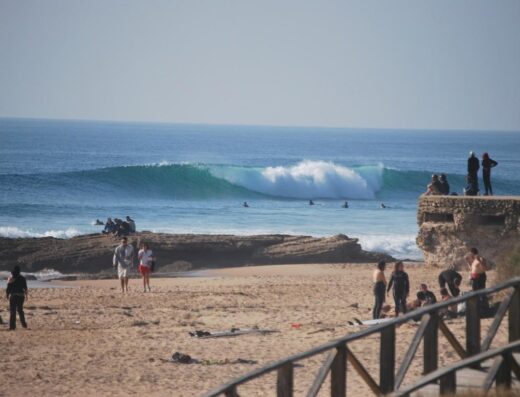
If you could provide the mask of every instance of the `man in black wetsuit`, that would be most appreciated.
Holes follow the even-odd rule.
[[[473,151],[470,151],[470,156],[467,163],[468,179],[469,183],[473,185],[473,190],[476,190],[478,193],[478,173],[480,166],[479,160],[478,159]]]
[[[395,310],[396,318],[399,314],[399,312],[406,313],[406,299],[409,293],[409,279],[408,274],[404,271],[404,267],[403,262],[399,261],[395,263],[395,265],[387,289],[387,295],[393,285],[393,293],[395,305]]]
[[[28,291],[26,279],[20,274],[20,266],[15,266],[7,283],[6,296],[9,301],[10,311],[10,317],[9,330],[16,330],[16,313],[18,313],[22,327],[27,328],[23,307],[24,302],[28,295]]]
[[[439,186],[440,194],[443,195],[449,195],[450,191],[450,187],[445,174],[441,174],[439,180]]]
[[[459,296],[460,292],[460,285],[462,281],[462,275],[456,271],[454,266],[450,264],[450,267],[439,274],[438,279],[440,289],[444,289],[447,285],[452,296],[455,297]]]

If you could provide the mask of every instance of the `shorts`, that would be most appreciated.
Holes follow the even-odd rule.
[[[120,265],[122,264],[118,264],[117,268],[118,276],[119,279],[126,278],[130,277],[129,276],[130,271],[129,267],[124,267]]]
[[[140,264],[139,267],[139,272],[143,275],[150,274],[151,272],[151,271],[150,267]]]

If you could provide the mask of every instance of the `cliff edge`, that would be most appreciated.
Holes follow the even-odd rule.
[[[416,240],[417,244],[424,252],[425,265],[443,267],[453,263],[459,268],[465,267],[464,256],[471,247],[477,247],[482,255],[492,264],[498,258],[509,253],[520,241],[520,196],[478,196],[474,197],[464,196],[424,196],[419,199],[417,219],[419,227],[419,232]]]

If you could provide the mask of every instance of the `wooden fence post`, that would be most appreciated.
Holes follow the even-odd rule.
[[[226,391],[225,392],[225,396],[228,397],[239,397],[236,387],[237,386],[234,386]]]
[[[438,366],[438,315],[436,311],[430,313],[431,318],[427,327],[424,334],[423,343],[424,358],[423,369],[425,375],[436,370]]]
[[[293,397],[293,363],[289,362],[278,369],[277,374],[277,397]]]
[[[509,325],[509,343],[520,339],[520,287],[516,285],[515,290],[509,309],[508,317]]]
[[[346,345],[341,345],[336,348],[336,355],[332,363],[331,368],[331,397],[346,397],[346,387],[347,367],[346,369],[347,354]]]
[[[479,304],[479,297],[475,296],[466,301],[466,351],[467,357],[470,357],[479,353],[480,353],[481,337],[480,317],[478,308]]]
[[[440,395],[452,395],[456,394],[456,373],[457,372],[453,371],[448,373],[442,377],[441,376],[439,384],[440,386]]]
[[[381,331],[380,348],[380,389],[383,394],[389,393],[394,390],[395,374],[395,325],[392,325]]]
[[[512,356],[510,352],[503,354],[503,359],[502,363],[499,368],[495,379],[497,388],[501,388],[510,389],[511,387],[511,379],[512,381],[511,372],[512,368],[511,367]]]

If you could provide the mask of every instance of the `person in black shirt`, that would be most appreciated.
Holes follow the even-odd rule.
[[[20,266],[15,266],[11,273],[12,275],[9,279],[7,285],[6,294],[10,307],[10,320],[9,329],[12,330],[16,329],[16,311],[18,313],[22,327],[27,328],[27,322],[26,324],[23,308],[24,301],[28,296],[28,291],[26,279],[20,274]]]
[[[468,175],[477,179],[478,171],[480,167],[479,161],[474,152],[470,151],[469,155],[471,156],[468,158],[467,167]]]
[[[452,296],[455,297],[459,296],[460,292],[460,285],[462,281],[462,275],[456,271],[454,266],[452,264],[449,268],[443,271],[439,274],[438,279],[440,289],[446,288],[446,284],[449,289]]]
[[[440,193],[440,194],[445,195],[449,195],[450,191],[450,187],[445,174],[441,174],[439,179],[440,181],[439,185]]]
[[[483,154],[482,166],[483,172],[483,178],[485,189],[485,195],[493,195],[492,187],[491,184],[490,180],[491,168],[495,167],[498,163],[490,158],[487,152]]]
[[[408,274],[404,271],[404,267],[403,262],[399,261],[394,264],[394,272],[392,272],[390,280],[387,287],[387,296],[393,285],[393,294],[395,305],[395,310],[396,318],[399,314],[399,312],[406,313],[406,299],[409,293],[409,279]]]
[[[417,293],[417,299],[421,302],[421,306],[429,305],[437,303],[437,300],[434,293],[428,290],[428,288],[426,284],[421,284],[420,286],[421,290]]]

